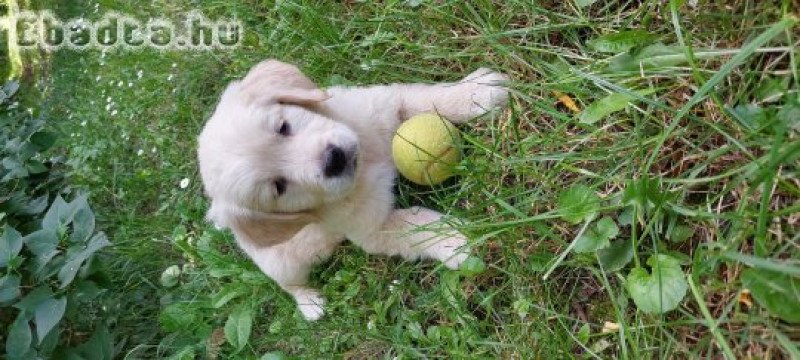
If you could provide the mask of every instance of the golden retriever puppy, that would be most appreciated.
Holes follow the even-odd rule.
[[[198,158],[205,191],[211,202],[207,218],[218,226],[231,229],[239,245],[263,272],[294,297],[303,316],[310,321],[322,317],[324,300],[317,291],[307,286],[307,277],[312,266],[330,256],[338,244],[346,238],[369,253],[401,256],[407,259],[428,258],[442,261],[449,268],[457,268],[468,256],[467,239],[456,230],[440,222],[441,213],[423,208],[395,209],[392,188],[396,173],[391,156],[391,138],[402,121],[418,113],[436,112],[456,123],[464,122],[507,103],[507,90],[499,86],[507,76],[485,69],[479,69],[459,82],[429,85],[404,84],[364,87],[334,87],[323,91],[294,66],[270,59],[254,66],[242,80],[231,83],[223,93],[214,113],[199,136]]]

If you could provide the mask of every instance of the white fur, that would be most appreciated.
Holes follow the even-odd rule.
[[[307,287],[307,277],[312,266],[330,256],[338,244],[346,238],[370,253],[401,256],[407,259],[429,258],[441,261],[449,268],[456,269],[468,257],[467,240],[460,232],[439,221],[442,214],[425,208],[393,209],[392,185],[396,175],[390,151],[391,136],[402,121],[419,113],[436,112],[456,123],[463,123],[507,102],[507,91],[499,85],[508,77],[487,69],[479,69],[460,82],[430,85],[405,84],[365,87],[319,89],[294,66],[269,59],[254,67],[243,80],[232,83],[224,92],[215,112],[200,135],[198,153],[202,178],[211,203],[208,218],[218,225],[232,230],[240,246],[268,276],[294,297],[303,316],[310,321],[322,317],[324,300],[316,290]],[[327,145],[358,146],[357,166],[352,176],[329,178],[322,176],[322,153]],[[279,177],[287,180],[286,192],[278,196],[275,182]],[[290,126],[292,135],[282,136],[277,132],[285,120]]]

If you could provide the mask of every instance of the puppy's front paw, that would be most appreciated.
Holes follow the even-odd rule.
[[[470,111],[473,117],[482,115],[492,110],[499,109],[505,107],[508,99],[508,91],[504,86],[508,83],[509,79],[507,75],[485,68],[480,68],[467,76],[460,82],[466,87],[471,104]]]
[[[428,250],[430,257],[437,259],[443,262],[445,266],[451,269],[458,269],[463,262],[467,259],[469,252],[467,245],[467,238],[458,232],[454,231],[454,234],[446,238],[441,239],[435,244],[431,246]]]
[[[324,314],[324,308],[325,300],[319,293],[313,290],[306,290],[304,291],[293,294],[297,303],[299,309],[304,318],[308,321],[315,321],[321,318]]]

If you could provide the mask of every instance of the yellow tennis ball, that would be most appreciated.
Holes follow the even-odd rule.
[[[392,155],[398,171],[406,178],[417,184],[431,186],[442,182],[453,175],[453,168],[460,160],[460,153],[458,147],[460,143],[460,135],[458,130],[447,120],[435,114],[426,113],[414,116],[406,121],[398,128],[392,141]]]

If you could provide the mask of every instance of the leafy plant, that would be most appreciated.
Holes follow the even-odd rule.
[[[611,114],[615,112],[620,111],[628,107],[637,98],[632,95],[621,93],[613,93],[592,103],[583,110],[578,117],[579,122],[585,124],[593,124]],[[653,92],[652,90],[644,90],[638,91],[636,93],[643,96]]]
[[[742,283],[745,288],[749,289],[756,301],[763,306],[773,314],[788,322],[796,323],[800,323],[800,283],[800,279],[796,278],[784,273],[762,269],[754,269],[746,269],[741,275]]]
[[[640,30],[627,30],[614,33],[605,34],[589,41],[588,44],[592,49],[599,52],[614,53],[618,53],[627,51],[637,46],[648,43],[654,40],[657,36],[649,32]]]
[[[67,356],[89,356],[100,359],[109,359],[113,356],[110,335],[105,327],[80,309],[89,305],[103,293],[102,263],[94,254],[110,244],[103,232],[95,232],[95,216],[87,201],[87,195],[77,195],[68,203],[58,194],[64,190],[63,175],[58,168],[59,162],[51,157],[47,161],[43,153],[55,143],[55,133],[45,130],[46,120],[42,117],[32,117],[30,113],[8,109],[0,119],[0,139],[6,145],[0,149],[0,187],[6,195],[0,196],[0,208],[3,226],[0,236],[0,301],[6,333],[5,350],[8,359],[46,358],[58,353]],[[12,98],[19,87],[15,82],[5,84],[0,95],[0,105]],[[70,338],[77,330],[84,331],[95,327],[94,335],[86,341]],[[47,200],[55,194],[52,204]]]
[[[679,261],[667,255],[658,254],[650,257],[646,262],[652,268],[651,272],[639,267],[632,269],[626,279],[626,287],[631,297],[640,310],[651,313],[663,313],[675,309],[686,294],[688,287],[685,276],[680,267]]]
[[[582,222],[586,219],[590,219],[594,217],[599,209],[600,200],[593,190],[584,185],[576,185],[569,188],[560,194],[558,201],[560,215],[566,220],[574,224]]]
[[[596,223],[594,227],[587,229],[582,236],[577,239],[574,251],[581,253],[582,252],[593,252],[608,247],[610,244],[610,240],[616,237],[619,233],[619,229],[613,219],[609,217],[604,217]]]

